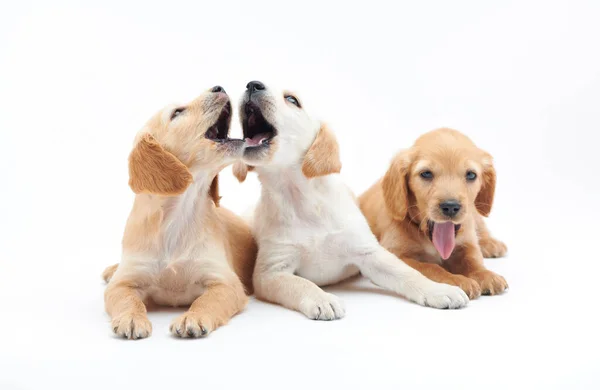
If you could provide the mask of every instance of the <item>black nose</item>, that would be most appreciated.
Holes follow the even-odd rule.
[[[461,208],[461,203],[456,200],[448,200],[443,202],[439,204],[439,206],[441,210],[444,215],[450,217],[454,217],[459,212]]]
[[[216,93],[221,92],[225,92],[224,88],[218,85],[216,86],[214,86],[211,90],[211,92]]]
[[[262,82],[258,81],[250,81],[247,85],[246,87],[250,93],[251,94],[255,92],[265,90],[266,87],[265,86]]]

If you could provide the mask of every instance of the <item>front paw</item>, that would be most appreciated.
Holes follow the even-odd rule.
[[[422,305],[442,309],[456,309],[461,308],[467,305],[469,301],[469,299],[467,295],[461,288],[442,283],[432,282],[425,291],[424,289],[422,296],[416,302]]]
[[[170,330],[173,335],[184,338],[198,338],[207,336],[212,330],[211,321],[203,315],[201,313],[188,311],[174,320],[170,326]]]
[[[114,333],[119,336],[129,339],[139,339],[149,337],[152,331],[152,326],[145,313],[124,313],[112,319],[111,325]]]
[[[331,320],[340,319],[345,316],[345,309],[341,300],[335,295],[323,291],[316,296],[307,296],[302,299],[299,310],[309,318],[315,320]]]
[[[508,287],[506,280],[501,276],[491,271],[487,270],[482,270],[471,273],[468,277],[477,281],[481,289],[483,295],[496,295],[501,293],[505,291]]]
[[[507,246],[502,242],[496,239],[492,238],[488,238],[482,239],[479,242],[480,247],[484,258],[496,258],[505,256],[507,252]]]
[[[452,275],[452,280],[448,284],[457,286],[463,290],[467,295],[471,299],[477,299],[481,294],[481,289],[478,282],[470,278],[460,275]]]

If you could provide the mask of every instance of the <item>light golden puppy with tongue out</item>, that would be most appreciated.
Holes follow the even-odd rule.
[[[406,263],[434,281],[459,286],[472,300],[482,294],[491,295],[502,293],[508,286],[504,278],[486,269],[483,264],[483,257],[502,257],[506,252],[506,245],[490,236],[481,215],[488,216],[491,210],[495,191],[496,175],[491,156],[475,146],[469,138],[457,131],[449,129],[438,129],[421,136],[410,149],[400,152],[393,160],[385,176],[360,197],[360,206],[371,228],[383,247],[396,255]]]

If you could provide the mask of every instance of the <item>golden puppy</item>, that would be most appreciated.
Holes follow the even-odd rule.
[[[154,115],[139,134],[129,158],[130,186],[137,195],[124,232],[122,259],[119,265],[108,267],[103,275],[108,284],[105,294],[106,310],[112,319],[112,329],[116,334],[129,339],[137,339],[150,336],[151,324],[147,318],[145,302],[151,300],[159,304],[172,306],[191,305],[189,311],[173,321],[170,332],[181,337],[202,337],[225,323],[244,308],[248,300],[245,292],[251,292],[251,280],[257,249],[249,228],[241,219],[229,211],[219,207],[218,176],[219,171],[243,155],[244,141],[227,138],[231,117],[231,102],[221,87],[215,87],[185,106],[167,108]]]
[[[475,146],[469,138],[457,131],[449,129],[440,129],[422,135],[411,148],[398,154],[383,178],[360,197],[360,206],[372,230],[382,245],[405,262],[432,280],[461,287],[472,299],[482,294],[494,295],[503,292],[508,286],[504,278],[484,268],[483,255],[496,258],[505,254],[506,246],[490,236],[481,215],[488,216],[493,202],[496,178],[491,156]]]

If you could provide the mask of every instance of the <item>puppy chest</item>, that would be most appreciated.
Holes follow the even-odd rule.
[[[347,263],[347,246],[342,235],[330,234],[324,234],[319,237],[315,237],[300,247],[299,265],[296,271],[297,275],[312,281],[318,285],[323,285],[334,284],[358,273],[358,268]]]
[[[199,296],[204,292],[204,287],[201,281],[201,266],[192,262],[184,262],[180,263],[173,263],[162,267],[157,273],[155,277],[155,282],[149,292],[149,295],[155,303],[160,305],[175,306],[189,305]]]

